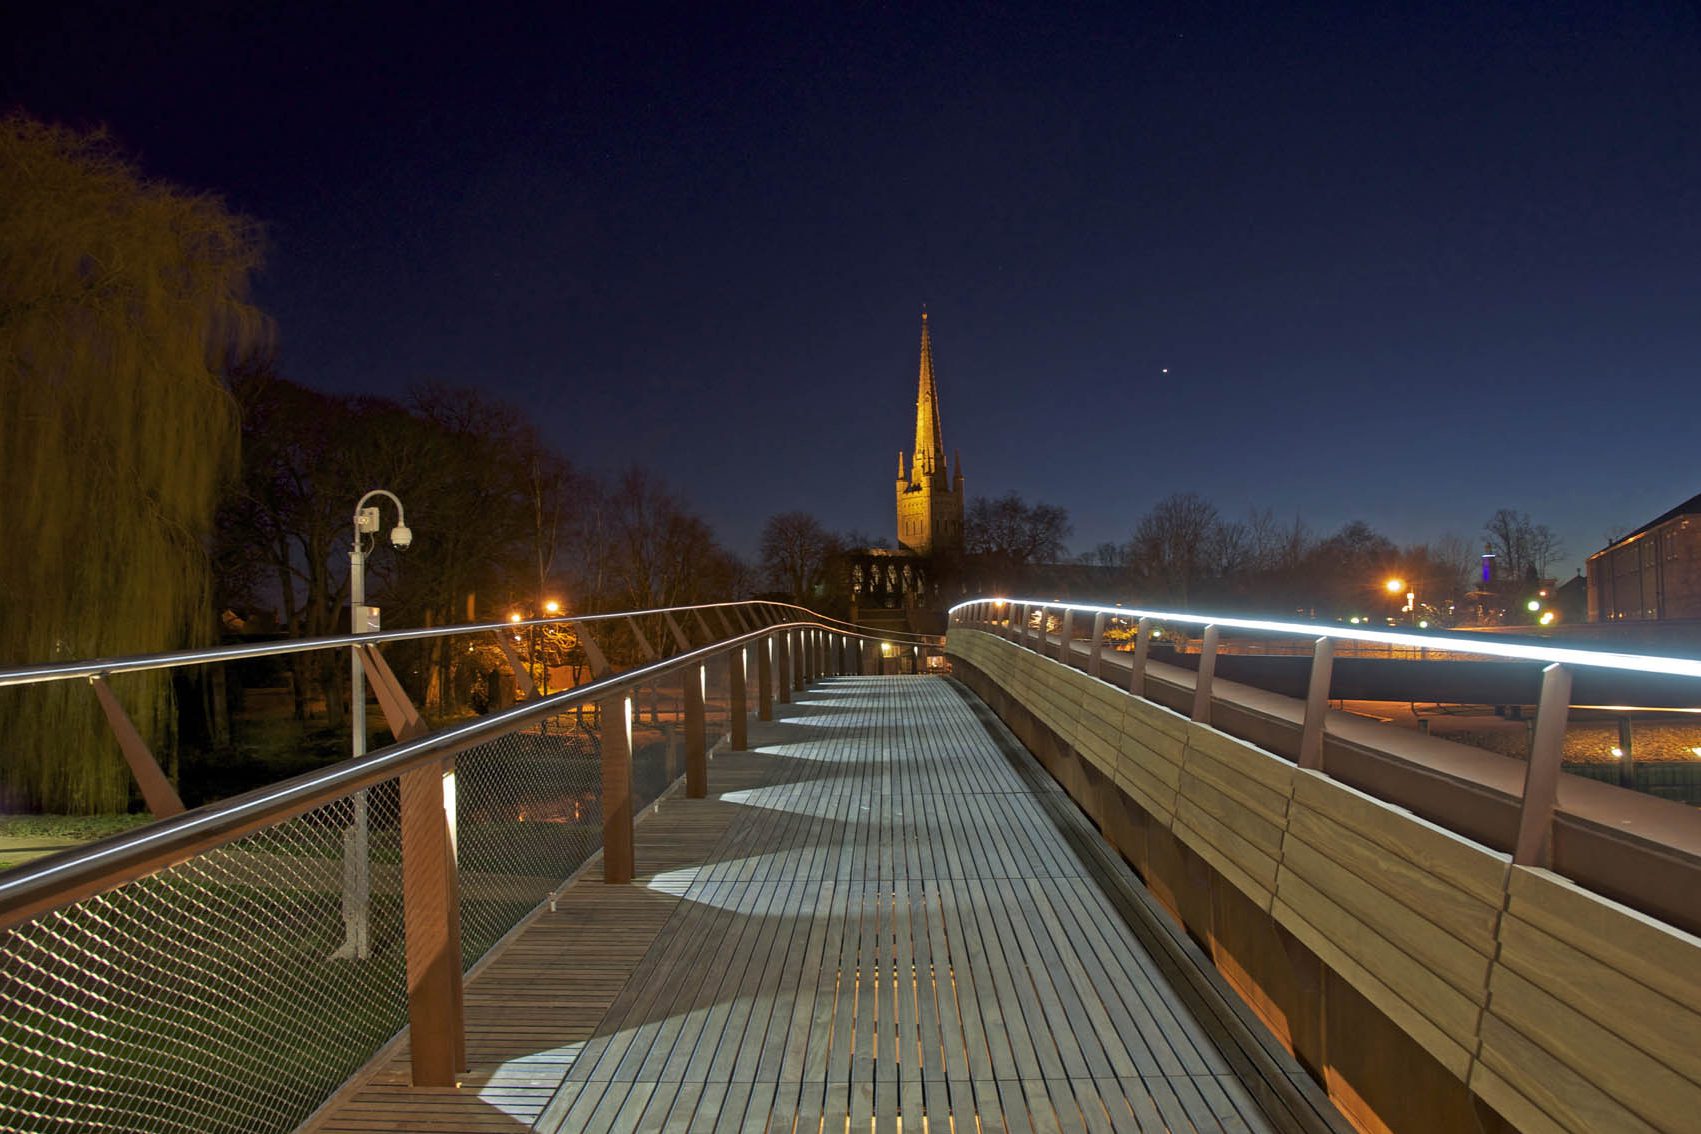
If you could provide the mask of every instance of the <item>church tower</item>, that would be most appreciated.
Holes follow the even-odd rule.
[[[955,556],[963,550],[964,493],[960,454],[956,455],[954,472],[947,466],[926,312],[922,316],[919,383],[916,405],[915,445],[906,477],[904,455],[900,451],[896,487],[897,540],[900,547],[922,556]]]

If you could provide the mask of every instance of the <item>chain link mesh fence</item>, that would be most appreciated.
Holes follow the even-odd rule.
[[[599,849],[601,842],[600,728],[593,713],[562,713],[544,719],[530,727],[461,753],[456,760],[455,785],[463,963],[468,969]]]
[[[0,1131],[181,1131],[187,1134],[292,1130],[407,1024],[399,781],[393,779],[0,933]],[[464,965],[470,969],[597,852],[601,844],[601,720],[589,704],[558,713],[458,754],[452,783]],[[633,802],[642,810],[685,774],[685,672],[681,671],[640,686],[633,694]],[[729,727],[728,661],[723,656],[708,663],[703,680],[706,738],[711,746]]]
[[[344,898],[352,882],[342,851],[355,817],[352,800],[341,800],[0,934],[0,1129],[22,1131],[88,1130],[217,1132],[291,1129],[406,1022],[397,787],[393,780],[367,792],[369,867],[362,950],[350,947],[361,926]]]

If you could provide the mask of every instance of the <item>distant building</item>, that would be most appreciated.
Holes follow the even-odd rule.
[[[1591,555],[1587,561],[1588,615],[1590,622],[1655,621],[1701,618],[1701,493]]]

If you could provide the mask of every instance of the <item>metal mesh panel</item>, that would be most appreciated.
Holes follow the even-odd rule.
[[[730,702],[729,675],[729,656],[723,654],[710,662],[705,668],[705,728],[707,745],[712,747],[730,730],[729,706]]]
[[[287,1130],[298,1123],[406,1022],[396,783],[368,791],[370,891],[363,958],[346,957],[354,918],[345,905],[345,890],[360,891],[353,873],[345,880],[343,846],[354,817],[350,799],[322,808],[0,934],[0,1128],[30,1131],[81,1129],[193,1132]]]
[[[651,804],[677,779],[684,774],[683,711],[683,688],[681,675],[674,674],[642,687],[634,712],[632,754],[633,807],[635,812]]]
[[[0,933],[0,1131],[289,1131],[301,1123],[407,1023],[399,783],[392,780]],[[464,966],[471,968],[602,845],[601,723],[593,706],[566,711],[458,754],[449,794],[455,826]],[[633,694],[633,809],[647,807],[685,773],[684,672],[644,685]],[[466,673],[452,665],[425,712],[453,717],[475,692],[496,701],[474,643]],[[728,661],[711,659],[703,679],[706,738],[713,744],[729,727]],[[211,683],[206,696],[229,714],[208,731],[207,751],[241,740],[243,704]],[[210,796],[246,785],[212,784]]]
[[[456,763],[457,860],[459,865],[463,963],[469,968],[601,846],[600,734],[591,712],[558,714],[522,732],[513,733],[460,754]]]

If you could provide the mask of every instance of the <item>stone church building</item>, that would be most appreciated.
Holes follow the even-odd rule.
[[[866,548],[848,555],[853,620],[873,628],[934,632],[940,626],[951,598],[942,587],[956,575],[963,549],[965,490],[960,453],[947,462],[928,320],[923,313],[913,452],[899,453],[895,497],[896,549]]]

